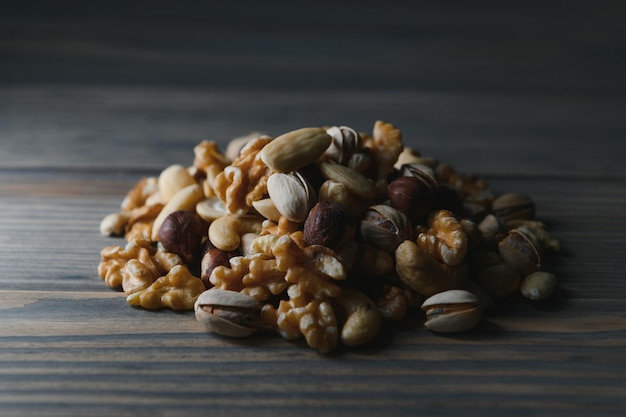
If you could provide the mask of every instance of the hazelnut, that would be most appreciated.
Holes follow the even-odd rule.
[[[200,277],[207,289],[213,286],[210,282],[209,279],[212,272],[216,267],[221,266],[230,267],[230,259],[238,254],[236,251],[224,251],[215,247],[211,242],[207,240],[204,245],[204,255],[202,256],[200,268],[201,273]]]
[[[344,205],[340,203],[328,201],[319,201],[311,210],[304,223],[304,238],[308,245],[322,245],[331,248],[343,241],[347,234],[354,231],[354,225]]]
[[[429,212],[434,209],[434,196],[433,189],[421,179],[413,176],[403,176],[392,181],[387,188],[387,195],[391,206],[397,209],[405,214],[414,222],[420,219],[424,219]]]
[[[203,237],[207,235],[208,225],[194,213],[184,210],[178,210],[168,215],[163,222],[159,231],[159,239],[164,248],[168,251],[177,254],[188,264],[192,262],[199,254],[200,249]]]

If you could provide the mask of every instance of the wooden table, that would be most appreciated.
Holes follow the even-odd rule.
[[[608,3],[496,7],[412,5],[407,2],[339,2],[296,6],[288,2],[238,2],[221,5],[166,4],[89,6],[81,2],[8,5],[0,16],[0,396],[1,416],[164,416],[447,415],[622,416],[626,411],[626,214],[626,144],[626,30],[623,24],[624,8]],[[96,273],[101,248],[121,241],[99,235],[98,225],[103,216],[116,210],[127,190],[143,175],[155,175],[171,163],[191,164],[194,145],[207,138],[223,145],[232,138],[255,130],[275,135],[304,126],[345,124],[367,132],[379,118],[400,127],[407,145],[467,172],[483,176],[495,192],[528,192],[537,202],[537,215],[563,244],[563,254],[550,258],[545,268],[558,276],[559,288],[551,299],[534,304],[515,296],[491,312],[473,332],[443,337],[418,326],[392,326],[372,345],[323,356],[302,344],[271,336],[235,341],[203,333],[191,312],[149,311],[129,307],[122,293],[108,289]]]

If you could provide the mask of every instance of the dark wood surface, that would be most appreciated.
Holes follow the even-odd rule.
[[[82,2],[3,2],[0,25],[0,416],[160,416],[449,415],[620,416],[626,414],[626,169],[623,161],[626,154],[626,43],[625,8],[617,2],[540,3],[500,6],[398,2],[319,2],[296,6],[293,2],[226,2],[222,5],[175,2],[83,4]],[[495,192],[528,192],[536,201],[538,214],[565,249],[545,266],[559,277],[558,291],[545,302],[531,303],[516,297],[489,313],[473,333],[442,337],[428,332],[417,319],[385,329],[373,345],[323,356],[303,345],[268,336],[234,342],[203,333],[191,313],[151,312],[130,307],[121,293],[109,290],[95,272],[102,247],[121,242],[98,234],[101,217],[117,209],[127,190],[143,175],[153,175],[172,163],[190,164],[194,145],[206,138],[224,144],[230,139],[256,130],[275,135],[303,126],[346,124],[367,132],[379,118],[400,127],[408,145],[462,170],[483,176]]]

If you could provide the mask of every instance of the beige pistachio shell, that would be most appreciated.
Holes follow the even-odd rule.
[[[402,242],[410,238],[412,233],[410,220],[404,213],[388,205],[381,204],[369,207],[369,211],[377,213],[379,216],[380,222],[364,220],[360,222],[360,231],[364,240],[372,245],[384,250],[391,252],[395,250]]]
[[[425,300],[421,307],[426,312],[427,320],[424,325],[432,331],[442,333],[450,333],[468,330],[476,325],[481,320],[482,312],[478,304],[478,298],[473,294],[468,291],[462,290],[449,290],[434,295]]]
[[[256,327],[248,327],[211,313],[211,312],[204,307],[226,307],[235,310],[239,309],[242,315],[256,311],[260,311],[261,306],[259,302],[246,294],[234,291],[213,288],[200,294],[194,306],[195,313],[197,321],[209,332],[231,337],[248,337],[256,331]]]
[[[316,195],[310,183],[299,173],[287,174],[277,172],[270,175],[267,181],[267,187],[268,193],[276,209],[286,218],[291,221],[298,223],[304,221],[316,200]]]

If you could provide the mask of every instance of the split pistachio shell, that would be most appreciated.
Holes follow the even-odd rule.
[[[274,222],[278,222],[282,214],[279,212],[271,198],[264,198],[266,199],[257,200],[252,202],[252,205],[257,212],[266,218]]]
[[[362,236],[365,241],[379,248],[390,252],[394,251],[405,240],[410,239],[412,231],[410,221],[406,215],[400,211],[388,205],[382,204],[369,207],[364,218],[360,224],[360,231]]]
[[[236,337],[248,337],[256,331],[256,326],[260,312],[261,307],[260,303],[249,295],[235,291],[213,288],[200,294],[194,306],[195,313],[197,321],[204,326],[207,331],[225,336]]]
[[[267,187],[268,193],[276,209],[285,217],[289,220],[298,223],[303,222],[306,218],[310,210],[317,200],[316,194],[311,185],[303,176],[298,173],[291,174],[277,173],[270,175],[267,181]]]
[[[462,290],[449,290],[434,295],[425,300],[421,307],[426,313],[427,319],[425,323],[426,327],[435,332],[448,333],[465,331],[475,326],[480,320],[482,312],[478,304],[478,299],[475,295],[468,291]]]

